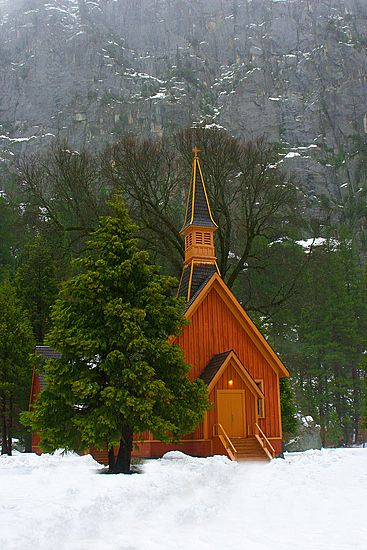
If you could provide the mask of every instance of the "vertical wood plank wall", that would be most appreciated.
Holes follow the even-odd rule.
[[[259,425],[268,437],[280,437],[280,423],[278,401],[277,374],[264,358],[238,321],[216,291],[213,287],[190,319],[190,324],[185,327],[183,333],[176,338],[174,343],[178,345],[183,349],[186,361],[193,367],[189,374],[192,379],[199,376],[213,355],[232,349],[235,351],[241,361],[253,378],[263,380],[263,389],[265,396],[265,418],[259,420]]]

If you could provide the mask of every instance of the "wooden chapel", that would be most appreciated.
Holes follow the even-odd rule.
[[[185,259],[178,292],[186,301],[184,315],[188,323],[181,334],[171,341],[173,345],[179,345],[183,350],[186,362],[191,365],[190,378],[201,377],[207,385],[209,398],[213,406],[206,414],[194,432],[185,436],[177,443],[167,444],[155,439],[153,433],[145,432],[135,436],[136,448],[132,455],[149,458],[159,457],[170,450],[179,450],[190,455],[203,457],[218,454],[225,454],[233,460],[268,460],[282,452],[282,437],[280,395],[280,378],[289,376],[287,369],[222,279],[217,266],[214,241],[217,227],[212,215],[197,148],[194,148],[193,166],[185,218],[181,233],[185,240]],[[108,463],[107,452],[90,449],[91,453],[97,461]],[[32,401],[42,385],[39,375],[35,374],[32,386]],[[46,357],[53,351],[46,346],[40,346],[38,352]],[[33,440],[33,450],[39,451],[37,433]]]

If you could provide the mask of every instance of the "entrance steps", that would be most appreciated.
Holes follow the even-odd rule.
[[[236,437],[231,437],[230,439],[232,444],[236,450],[235,457],[235,461],[260,461],[269,462],[270,459],[259,442],[254,436],[251,436],[246,438]]]

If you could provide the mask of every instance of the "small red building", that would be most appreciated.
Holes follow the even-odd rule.
[[[159,457],[169,450],[179,450],[194,456],[209,456],[215,454],[226,454],[232,459],[270,459],[282,451],[282,437],[279,378],[290,376],[286,368],[222,279],[216,261],[214,238],[217,227],[211,212],[197,149],[195,147],[192,174],[184,224],[181,233],[185,240],[185,260],[178,293],[186,299],[185,317],[189,322],[179,336],[172,340],[172,345],[179,345],[183,350],[186,362],[192,366],[189,376],[193,379],[200,376],[208,386],[209,399],[213,406],[206,414],[194,433],[188,434],[176,444],[165,444],[155,439],[153,434],[146,432],[135,437],[137,448],[133,454],[143,457]],[[107,452],[91,450],[94,457],[101,462],[107,462]],[[39,391],[39,379],[35,374],[32,395]],[[34,450],[38,450],[38,441],[34,439]]]

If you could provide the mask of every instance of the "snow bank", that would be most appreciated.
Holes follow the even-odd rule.
[[[90,456],[62,455],[50,456],[20,455],[13,457],[0,457],[0,547],[9,550],[105,550],[228,550],[234,548],[241,550],[326,550],[365,550],[367,537],[365,510],[367,478],[367,449],[342,449],[288,454],[285,460],[276,460],[268,465],[232,463],[224,457],[194,458],[176,452],[168,453],[162,459],[144,462],[142,475],[123,476],[99,475],[101,467]]]

